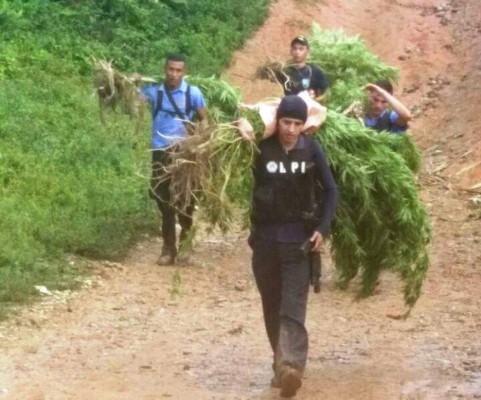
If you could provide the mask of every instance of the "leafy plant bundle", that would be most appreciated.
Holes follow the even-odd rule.
[[[326,152],[339,189],[339,203],[333,227],[331,252],[338,272],[340,287],[346,288],[354,277],[360,274],[362,286],[360,296],[370,295],[377,284],[381,270],[389,269],[398,273],[405,283],[404,297],[407,304],[412,307],[419,297],[429,263],[428,247],[431,237],[429,219],[419,196],[414,174],[420,166],[420,153],[410,136],[399,136],[375,132],[362,126],[359,121],[334,110],[330,110],[326,121],[315,136]],[[199,86],[208,97],[209,110],[217,110],[211,113],[211,123],[216,124],[208,138],[209,163],[204,166],[200,187],[199,204],[210,226],[218,226],[224,231],[230,228],[234,208],[248,210],[251,199],[252,178],[251,167],[256,151],[255,144],[243,140],[234,125],[223,121],[238,119],[240,115],[248,118],[254,127],[256,138],[260,138],[264,127],[259,115],[251,110],[238,111],[236,106],[241,101],[238,92],[223,81],[213,78],[189,77],[190,82]],[[340,111],[362,98],[364,83],[383,77],[393,79],[396,75],[395,69],[385,65],[370,53],[359,38],[347,38],[339,32],[320,32],[315,26],[311,48],[313,56],[325,60],[322,66],[331,80],[332,90],[329,105],[334,104]]]
[[[339,276],[340,287],[346,287],[360,271],[362,275],[362,284],[361,295],[366,296],[372,293],[377,283],[381,269],[391,269],[399,273],[405,284],[404,294],[406,303],[412,307],[421,293],[421,288],[429,263],[428,246],[431,236],[429,220],[423,205],[418,196],[418,190],[409,162],[417,157],[418,151],[414,146],[407,146],[406,137],[391,135],[387,133],[375,134],[369,129],[361,127],[356,121],[334,111],[329,111],[326,122],[316,134],[316,138],[326,151],[339,189],[339,202],[332,230],[332,253]]]
[[[329,108],[338,111],[343,111],[356,101],[363,101],[365,97],[364,85],[381,79],[385,79],[395,82],[398,78],[398,70],[384,63],[368,49],[363,40],[358,36],[350,37],[345,34],[343,30],[323,30],[315,23],[312,28],[312,35],[310,39],[310,62],[320,67],[326,75],[330,85],[330,95],[328,103]]]
[[[170,180],[170,192],[173,205],[182,212],[190,205],[193,197],[200,207],[211,229],[219,227],[224,233],[231,228],[236,208],[249,208],[251,188],[251,175],[250,170],[257,148],[254,143],[246,143],[241,137],[234,121],[239,115],[238,106],[241,101],[240,91],[222,80],[214,77],[187,76],[188,83],[198,86],[202,92],[208,105],[209,127],[204,127],[198,123],[190,124],[188,128],[191,134],[170,150],[171,164],[163,166],[164,180]],[[93,82],[97,90],[102,120],[105,109],[114,109],[117,104],[121,105],[119,111],[132,117],[142,118],[146,104],[139,105],[140,96],[136,83],[129,76],[113,68],[111,63],[103,60],[95,62]],[[141,77],[142,81],[151,83],[162,80],[157,77]],[[244,111],[253,116],[258,114],[251,111]],[[259,120],[258,130],[260,133],[262,124]]]
[[[105,112],[109,109],[116,110],[117,107],[120,107],[121,111],[133,118],[137,118],[138,121],[136,130],[140,129],[140,125],[143,118],[145,109],[142,105],[142,98],[137,88],[138,82],[114,69],[111,62],[104,60],[94,60],[94,75],[93,82],[98,94],[100,110],[100,116],[102,123],[105,123]]]
[[[170,180],[169,187],[172,205],[182,213],[191,205],[193,200],[199,205],[210,230],[219,227],[223,232],[227,232],[232,226],[236,208],[248,206],[250,199],[250,170],[257,148],[254,143],[246,143],[239,134],[234,124],[226,123],[213,123],[207,127],[195,122],[189,129],[192,134],[170,149],[170,163],[163,167],[163,180]]]

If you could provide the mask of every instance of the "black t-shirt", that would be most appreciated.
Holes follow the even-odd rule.
[[[284,90],[284,95],[297,94],[302,91],[310,89],[314,90],[316,96],[323,94],[327,89],[329,85],[327,79],[321,69],[314,65],[310,64],[307,64],[301,68],[297,68],[296,66],[289,66],[284,69],[284,73],[289,76],[289,81],[285,76],[283,82],[282,82]]]

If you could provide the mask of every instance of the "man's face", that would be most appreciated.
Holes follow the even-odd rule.
[[[369,100],[370,114],[371,114],[376,117],[380,115],[387,108],[388,104],[387,100],[381,95],[377,92],[371,91],[368,96]]]
[[[306,59],[309,54],[309,48],[306,46],[302,44],[298,43],[294,43],[291,47],[290,51],[293,61],[298,64],[303,64],[306,60]]]
[[[302,120],[284,117],[278,120],[278,132],[281,143],[285,146],[289,147],[294,146],[298,138],[302,132],[304,126],[304,122]]]
[[[165,66],[165,80],[168,87],[173,88],[178,88],[181,83],[183,77],[185,73],[185,63],[181,61],[168,61]]]

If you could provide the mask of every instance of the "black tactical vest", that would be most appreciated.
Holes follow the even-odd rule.
[[[255,184],[253,196],[253,205],[252,222],[257,224],[274,223],[299,222],[303,221],[306,213],[312,213],[315,205],[317,191],[314,170],[315,141],[310,137],[304,137],[304,148],[295,148],[287,152],[282,147],[276,136],[272,136],[260,143],[259,147],[261,152],[256,161],[254,174],[255,178]]]

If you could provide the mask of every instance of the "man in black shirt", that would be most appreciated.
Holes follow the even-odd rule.
[[[313,251],[319,251],[328,233],[337,205],[337,188],[324,152],[312,136],[302,134],[308,113],[307,105],[299,96],[292,95],[283,97],[277,111],[275,133],[259,143],[259,153],[256,158],[253,169],[254,181],[251,235],[248,241],[253,250],[252,266],[256,282],[261,295],[265,326],[274,357],[274,377],[271,383],[273,387],[280,387],[282,397],[293,397],[302,384],[302,376],[307,360],[308,336],[305,324],[310,275],[308,257],[301,249],[302,244],[310,241]]]
[[[325,93],[329,85],[324,73],[316,66],[305,62],[310,52],[308,40],[304,36],[300,35],[291,40],[290,53],[293,59],[283,70],[284,74],[282,81],[285,95],[296,94],[304,90],[308,90],[312,98],[317,98]]]

